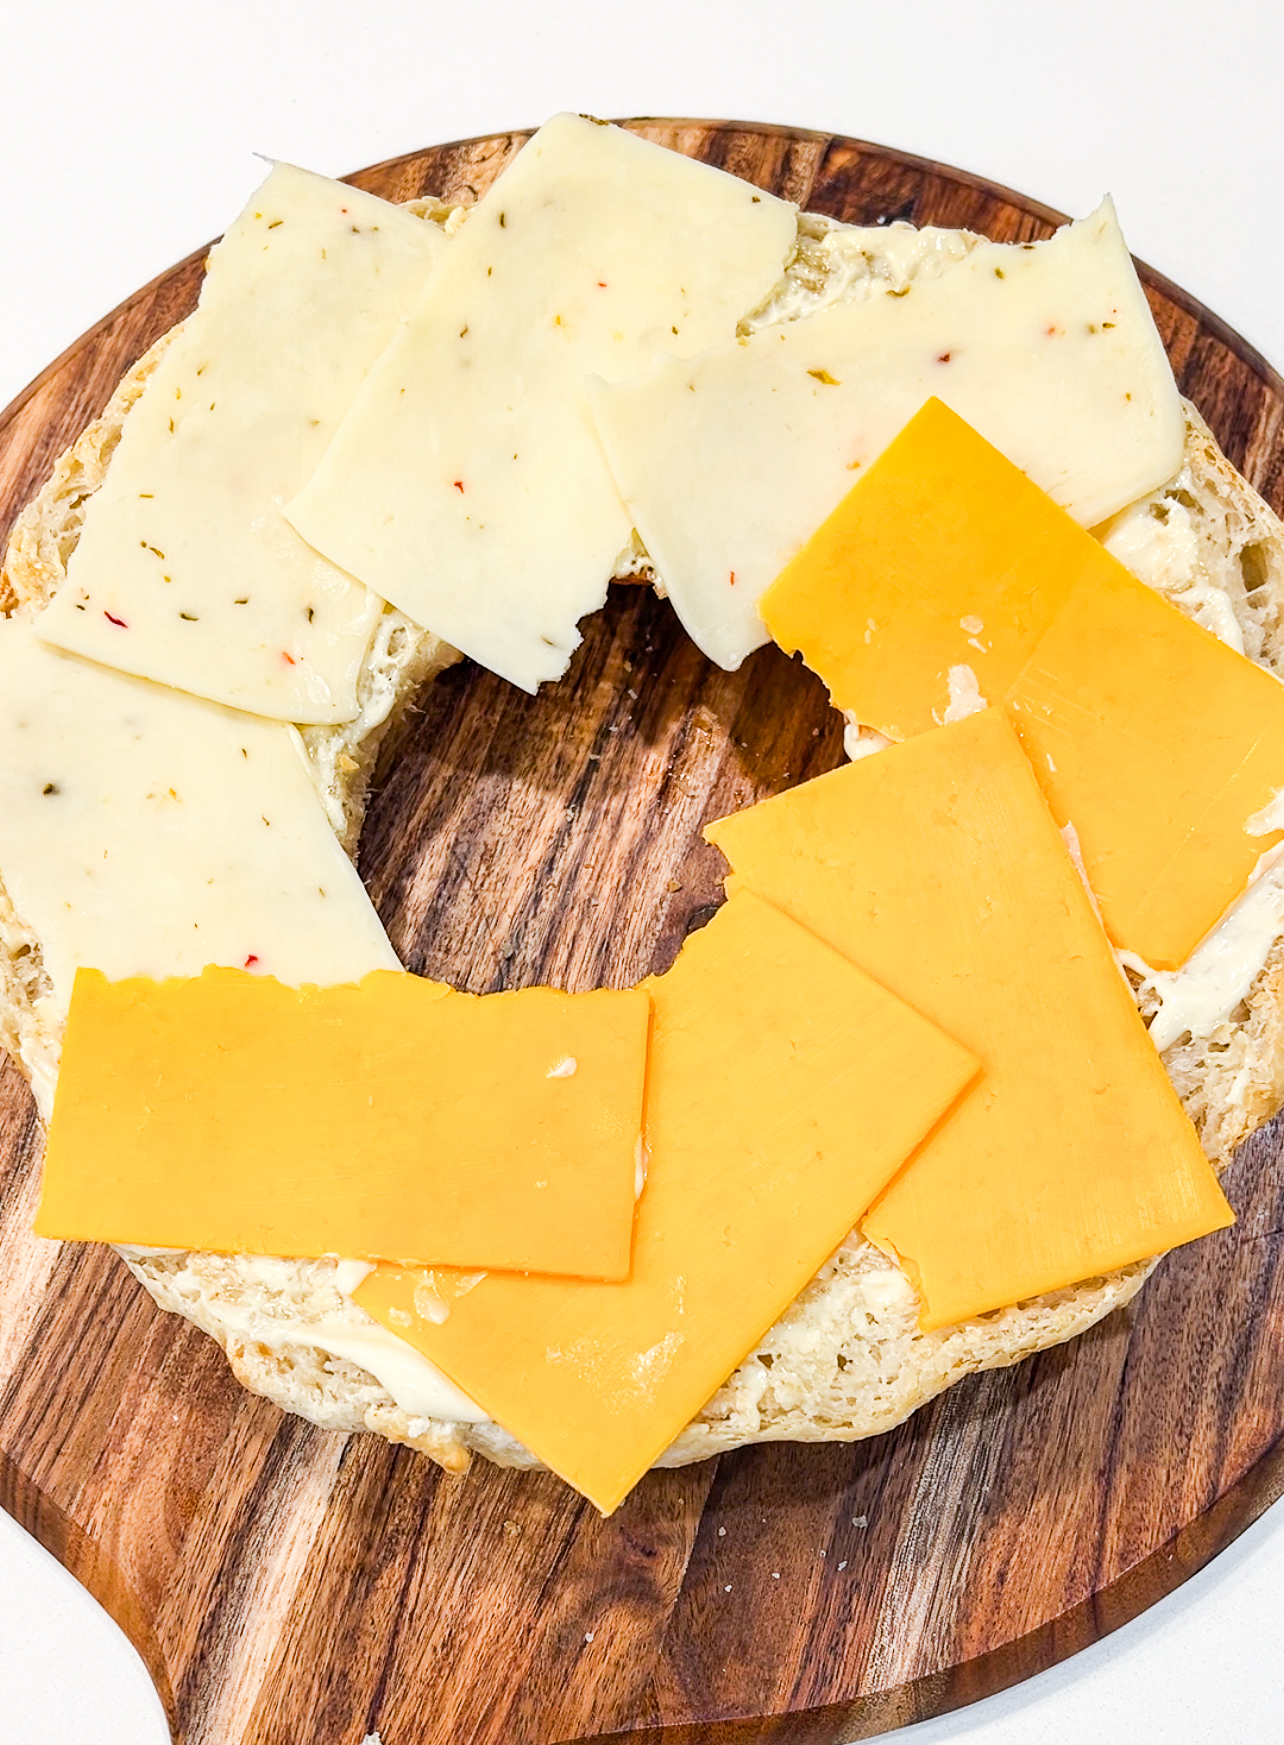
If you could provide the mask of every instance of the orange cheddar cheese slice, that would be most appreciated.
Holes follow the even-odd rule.
[[[647,1095],[648,1176],[638,1209],[632,1273],[625,1285],[488,1275],[483,1281],[379,1267],[357,1290],[356,1301],[417,1348],[554,1470],[608,1514],[732,1371],[850,1230],[884,1183],[976,1074],[972,1056],[812,935],[749,893],[740,893],[685,944],[673,970],[646,983],[655,1005]]]
[[[399,1260],[623,1278],[629,1269],[650,1011],[645,991],[564,994],[544,987],[477,998],[411,975],[376,970],[355,985],[293,987],[240,970],[208,968],[200,978],[109,982],[97,971],[80,970],[74,988],[35,1228],[40,1235],[241,1253]]]
[[[1284,685],[1181,613],[1135,577],[1039,488],[941,402],[930,399],[767,591],[760,608],[774,639],[821,675],[838,707],[896,740],[954,718],[962,694],[1007,707],[1058,824],[1074,826],[1110,938],[1157,968],[1176,969],[1242,893],[1262,852],[1280,840],[1279,831],[1252,834],[1253,822],[1284,785]]]
[[[989,709],[851,764],[710,826],[706,833],[732,864],[729,891],[757,891],[970,1048],[982,1063],[983,1078],[876,1201],[861,1226],[870,1239],[898,1255],[921,1293],[923,1328],[939,1327],[1125,1266],[1232,1222],[1232,1215],[1139,1017],[1025,756],[1002,711]]]

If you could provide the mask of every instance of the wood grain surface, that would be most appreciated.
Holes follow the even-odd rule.
[[[145,1656],[182,1745],[356,1745],[376,1727],[385,1745],[541,1745],[606,1738],[646,1745],[856,1740],[971,1700],[1050,1665],[1138,1613],[1211,1556],[1283,1489],[1284,1177],[1274,1128],[1244,1146],[1226,1181],[1240,1224],[1167,1260],[1136,1302],[1073,1344],[960,1385],[888,1435],[850,1446],[765,1447],[647,1478],[609,1521],[550,1476],[486,1468],[454,1480],[408,1449],[318,1430],[241,1391],[213,1342],[153,1306],[109,1250],[41,1242],[29,1233],[42,1141],[25,1085],[11,1065],[0,1071],[0,1501],[102,1599]],[[572,987],[625,984],[667,963],[720,896],[718,856],[699,841],[702,822],[838,764],[841,733],[817,683],[771,648],[728,676],[700,657],[650,590],[615,588],[561,684],[532,699],[466,664],[429,686],[386,761],[362,843],[361,871],[407,965],[476,991],[548,981]],[[630,122],[632,128],[847,221],[963,224],[1004,240],[1048,235],[1058,216],[975,177],[853,140],[742,123]],[[0,419],[0,521],[6,526],[133,360],[194,302],[201,270],[197,255],[146,287],[69,350]],[[1199,403],[1233,460],[1284,510],[1283,384],[1243,343],[1184,294],[1146,272],[1147,291],[1183,388]],[[512,134],[424,151],[351,178],[385,197],[479,195],[527,136]]]

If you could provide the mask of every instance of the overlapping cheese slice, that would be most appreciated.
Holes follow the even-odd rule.
[[[645,983],[655,1007],[647,1099],[650,1170],[637,1214],[632,1274],[621,1286],[492,1275],[462,1291],[458,1275],[379,1269],[355,1291],[356,1301],[411,1343],[605,1513],[613,1508],[809,1280],[899,1164],[975,1075],[972,1056],[803,929],[749,893],[740,893],[686,943],[672,971]]]
[[[562,673],[579,639],[577,620],[598,607],[632,528],[594,433],[583,384],[590,372],[612,381],[643,371],[659,354],[686,357],[734,333],[737,320],[765,298],[781,276],[797,232],[794,208],[734,177],[584,117],[560,115],[541,128],[473,210],[407,323],[375,367],[315,476],[286,509],[306,540],[436,634],[528,691]]]
[[[1136,578],[1015,467],[939,401],[924,407],[764,595],[761,609],[775,639],[821,674],[837,706],[897,740],[933,726],[965,692],[1007,708],[1059,825],[1073,824],[1105,925],[1115,942],[1161,970],[1178,967],[1243,891],[1262,852],[1281,839],[1277,828],[1254,834],[1258,816],[1284,786],[1284,685],[1173,607]]]
[[[781,908],[968,1047],[982,1063],[983,1080],[935,1131],[873,1206],[863,1225],[866,1235],[897,1253],[920,1289],[924,1328],[943,1326],[1111,1271],[1229,1224],[1230,1211],[1148,1036],[1019,742],[1001,711],[989,709],[866,758],[724,820],[705,832],[731,861],[730,893],[753,891]]]
[[[0,867],[7,897],[41,946],[41,1020],[56,1033],[67,1011],[77,967],[96,966],[110,977],[195,975],[208,963],[255,967],[286,982],[345,982],[399,964],[360,880],[325,818],[296,729],[216,706],[54,651],[38,641],[28,616],[0,620]],[[37,1081],[37,1093],[47,1114],[50,1083]]]
[[[719,345],[687,363],[665,361],[636,381],[595,388],[593,408],[617,483],[686,630],[710,657],[730,669],[768,638],[755,607],[763,591],[927,397],[937,395],[978,428],[1085,526],[1093,526],[1175,474],[1183,452],[1183,418],[1172,374],[1109,201],[1098,212],[1038,244],[979,244],[938,279],[922,278],[857,303],[841,304]]]
[[[108,981],[96,971],[80,972],[71,1006],[35,1229],[42,1235],[239,1253],[347,1257],[623,1278],[629,1269],[650,1007],[642,991],[570,994],[540,987],[478,998],[414,976],[375,971],[356,985],[294,988],[235,969],[215,969],[193,979]]]
[[[448,244],[440,226],[349,186],[278,164],[211,254],[198,308],[168,345],[144,393],[127,418],[104,483],[89,501],[66,581],[40,620],[40,635],[63,648],[232,706],[297,723],[339,722],[358,714],[357,677],[382,602],[308,546],[282,517],[281,506],[314,471],[360,384]]]

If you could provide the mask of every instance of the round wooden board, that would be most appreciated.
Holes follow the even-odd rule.
[[[503,1473],[479,1463],[463,1481],[372,1437],[324,1433],[241,1391],[213,1342],[153,1306],[108,1250],[41,1243],[29,1234],[41,1140],[26,1088],[12,1066],[0,1073],[0,1501],[105,1602],[145,1655],[182,1745],[354,1745],[377,1727],[385,1745],[541,1745],[610,1737],[648,1745],[859,1739],[969,1701],[1050,1665],[1141,1611],[1229,1541],[1284,1488],[1284,1284],[1277,1279],[1284,1209],[1279,1132],[1270,1128],[1244,1148],[1226,1179],[1239,1225],[1167,1260],[1136,1303],[1073,1344],[958,1386],[894,1432],[856,1445],[770,1446],[648,1478],[608,1521],[550,1476]],[[408,966],[477,991],[546,980],[573,987],[626,984],[671,961],[684,934],[720,900],[720,860],[699,838],[702,822],[838,764],[840,731],[817,683],[771,648],[728,676],[701,659],[650,590],[620,588],[587,630],[566,681],[533,699],[466,665],[429,686],[387,762],[362,843],[361,870]],[[960,224],[1004,240],[1049,235],[1059,216],[975,177],[853,140],[751,124],[648,120],[627,125],[819,211],[852,221]],[[200,255],[140,291],[61,357],[0,419],[0,526],[7,526],[130,363],[196,300]],[[1280,509],[1284,384],[1229,329],[1148,271],[1144,281],[1183,389],[1199,403],[1231,457]],[[365,171],[351,180],[393,200],[430,192],[472,200],[528,137],[515,134],[435,148]]]

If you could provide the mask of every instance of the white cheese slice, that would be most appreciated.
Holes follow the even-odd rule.
[[[287,516],[310,543],[456,648],[529,691],[562,673],[579,639],[577,620],[603,603],[616,559],[632,529],[594,433],[583,381],[589,372],[614,381],[641,372],[661,353],[690,356],[725,336],[776,287],[796,237],[795,209],[733,177],[609,126],[562,114],[539,131],[473,210],[407,322],[372,372],[315,476],[287,508]]]
[[[362,884],[325,818],[295,728],[219,707],[53,650],[37,639],[29,616],[0,620],[0,881],[20,917],[40,941],[47,984],[40,1011],[52,1026],[65,1020],[76,968],[94,966],[110,977],[194,975],[207,964],[251,967],[290,983],[339,983],[400,966]]]
[[[357,674],[382,603],[307,546],[281,516],[281,505],[310,476],[366,374],[448,244],[440,225],[324,177],[278,165],[210,256],[199,307],[171,343],[125,426],[104,484],[90,502],[65,583],[40,621],[40,635],[66,649],[232,706],[299,723],[334,723],[357,714]]]
[[[710,657],[731,670],[768,638],[755,606],[765,588],[847,493],[859,475],[931,395],[942,399],[1086,526],[1093,526],[1172,476],[1182,463],[1184,421],[1173,377],[1109,200],[1096,213],[1037,244],[979,244],[942,274],[764,329],[713,349],[688,364],[665,360],[637,381],[592,385],[592,406],[614,474],[653,562],[687,631]]]

